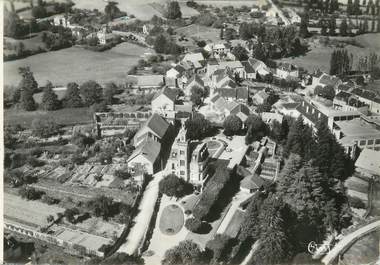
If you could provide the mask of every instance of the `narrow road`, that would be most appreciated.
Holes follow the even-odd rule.
[[[139,212],[133,221],[134,221],[134,225],[129,233],[125,243],[121,246],[117,252],[122,252],[131,255],[135,254],[138,250],[143,240],[147,230],[154,211],[154,208],[158,197],[159,191],[159,185],[160,180],[164,177],[165,171],[160,171],[153,176],[153,180],[149,183],[144,192],[143,197],[138,208]]]
[[[339,254],[343,254],[341,253],[346,250],[346,248],[350,246],[353,242],[367,234],[378,229],[380,229],[380,220],[371,223],[347,235],[335,245],[333,249],[322,259],[322,263],[326,265],[332,264],[335,261]]]
[[[249,262],[254,254],[257,250],[260,244],[260,240],[257,240],[252,246],[252,247],[250,251],[243,261],[240,265],[245,265],[249,264]]]

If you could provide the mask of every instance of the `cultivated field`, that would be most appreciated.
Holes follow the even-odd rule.
[[[213,42],[221,41],[220,40],[220,29],[193,24],[188,26],[176,29],[175,32],[179,35],[183,35],[189,38],[199,39],[208,41]]]
[[[75,82],[82,83],[91,79],[95,80],[102,84],[112,81],[119,83],[124,83],[128,70],[140,60],[140,56],[147,52],[152,52],[152,50],[129,43],[123,43],[109,50],[102,52],[95,52],[77,47],[73,47],[57,51],[35,55],[27,58],[4,63],[4,83],[7,85],[17,85],[21,78],[17,71],[19,67],[29,66],[35,77],[39,85],[44,85],[48,79],[55,85],[65,85],[69,82]]]
[[[14,125],[18,124],[24,127],[29,127],[34,119],[44,117],[53,119],[57,123],[63,125],[68,125],[87,124],[93,122],[93,118],[92,113],[89,108],[85,107],[86,108],[81,108],[69,109],[71,108],[56,110],[58,111],[51,111],[47,112],[38,110],[38,111],[27,112],[22,110],[18,110],[14,108],[4,110],[4,123],[7,125]]]
[[[329,70],[331,53],[337,48],[331,45],[327,46],[323,46],[316,41],[310,44],[310,50],[305,56],[301,56],[293,58],[284,58],[278,61],[283,62],[289,62],[306,69],[309,71],[313,71],[319,69],[328,72]],[[354,61],[353,64],[353,68],[357,67],[358,58],[368,55],[372,52],[377,52],[380,56],[380,49],[379,51],[380,41],[380,34],[367,34],[353,38],[362,47],[350,45],[346,45],[345,47],[348,51],[348,52],[353,54]],[[334,38],[342,41],[346,41],[351,38]]]

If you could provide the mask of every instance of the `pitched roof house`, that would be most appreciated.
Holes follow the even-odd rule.
[[[170,125],[169,124],[166,120],[156,113],[154,113],[145,123],[135,135],[133,141],[134,145],[137,146],[143,141],[149,138],[150,138],[158,142],[160,142],[165,136],[168,130]]]
[[[171,88],[164,86],[160,91],[155,94],[153,98],[151,103],[152,109],[152,111],[157,113],[161,113],[164,111],[174,111],[174,107],[176,98],[176,93]]]
[[[186,96],[190,96],[191,94],[191,89],[196,86],[202,88],[206,87],[204,82],[199,75],[195,74],[188,82],[188,83],[184,89],[184,92]]]
[[[161,144],[151,139],[146,139],[148,140],[143,141],[136,146],[136,148],[128,159],[127,163],[130,168],[133,168],[137,166],[144,167],[148,174],[154,174],[160,166],[160,161],[159,156],[161,148]]]

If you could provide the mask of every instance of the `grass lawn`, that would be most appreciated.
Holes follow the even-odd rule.
[[[178,205],[173,204],[165,207],[162,212],[160,219],[159,226],[161,232],[167,235],[173,235],[178,233],[181,229],[184,223],[184,216],[182,210]]]
[[[102,84],[109,82],[124,83],[129,69],[140,59],[140,56],[147,52],[152,52],[152,50],[129,43],[122,43],[111,49],[103,52],[95,52],[77,47],[73,47],[56,51],[39,54],[18,60],[4,63],[4,83],[10,85],[17,85],[21,78],[18,72],[18,67],[30,66],[39,85],[45,85],[47,80],[51,81],[54,85],[61,86],[65,85],[70,82],[75,82],[82,83],[88,80],[92,79]]]
[[[312,72],[318,69],[323,70],[321,71],[329,72],[330,65],[330,61],[331,53],[337,48],[333,46],[324,46],[316,42],[312,42],[309,47],[310,51],[304,56],[284,58],[277,62],[288,62],[304,68],[307,70]],[[359,57],[365,56],[370,54],[370,52],[376,52],[380,55],[378,48],[376,48],[378,44],[373,44],[369,39],[373,40],[374,43],[376,42],[375,40],[379,38],[379,34],[366,34],[366,35],[356,37],[358,42],[359,43],[366,47],[362,48],[357,46],[349,45],[345,46],[349,53],[352,53],[354,58],[353,67],[356,68]],[[339,40],[343,40],[340,37]]]
[[[4,123],[8,125],[14,125],[18,124],[22,126],[27,128],[31,126],[32,121],[37,118],[44,117],[53,119],[57,123],[61,125],[69,125],[88,124],[93,122],[93,115],[89,108],[85,107],[83,108],[69,108],[52,111],[48,112],[39,110],[30,112],[20,110],[13,108],[4,110]]]

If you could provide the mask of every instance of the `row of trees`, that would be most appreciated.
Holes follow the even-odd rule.
[[[340,10],[338,0],[307,0],[306,3],[306,10],[312,10],[310,9],[317,10],[318,10],[323,13],[328,13],[330,14]]]
[[[348,0],[347,3],[347,8],[346,10],[347,14],[352,15],[361,15],[362,13],[361,5],[365,7],[365,12],[366,14],[377,15],[379,14],[379,9],[380,7],[379,0],[376,0],[374,4],[373,0],[369,0],[367,4],[366,0],[363,0],[362,5],[360,4],[360,0],[354,0],[354,3],[352,0]]]
[[[334,50],[331,55],[330,62],[330,74],[333,75],[343,75],[343,76],[349,73],[349,72],[352,68],[353,56],[352,54],[348,54],[348,51],[345,49],[341,49],[337,50]]]
[[[58,101],[58,96],[54,93],[52,83],[48,81],[43,90],[42,98],[40,106],[43,110],[49,111],[56,110],[62,107],[75,108],[86,106],[92,106],[97,107],[96,110],[105,109],[105,104],[110,104],[114,101],[113,97],[117,92],[117,86],[112,83],[108,83],[103,89],[96,81],[91,80],[84,83],[80,86],[74,82],[67,84],[67,90],[63,99]],[[27,111],[32,111],[37,109],[37,104],[33,96],[35,93],[39,92],[38,84],[34,77],[34,76],[29,67],[19,69],[22,79],[18,87],[14,92],[11,99],[14,104],[20,104],[23,109]]]

